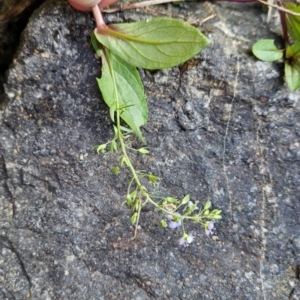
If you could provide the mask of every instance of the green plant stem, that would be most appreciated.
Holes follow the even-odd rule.
[[[120,108],[119,99],[117,89],[116,81],[115,77],[111,63],[110,55],[110,51],[106,49],[102,49],[107,53],[105,53],[108,59],[109,66],[111,71],[112,80],[113,80],[114,89],[116,92],[115,96],[116,106],[116,124],[117,132],[116,134],[119,141],[120,147],[127,166],[129,170],[132,175],[132,179],[129,185],[129,189],[126,194],[130,194],[130,187],[133,181],[135,182],[137,191],[138,191],[136,201],[138,201],[137,217],[135,222],[134,239],[137,235],[138,226],[141,212],[141,208],[148,202],[150,203],[159,210],[167,215],[172,215],[170,216],[179,217],[175,210],[172,212],[162,207],[153,200],[150,197],[146,189],[142,183],[141,183],[137,172],[132,164],[127,152],[127,149],[131,150],[135,150],[125,144],[124,137],[122,132],[121,119],[121,114],[122,112]],[[195,220],[197,217],[197,221],[200,222],[200,220],[205,218],[205,216],[200,216],[200,213],[198,217],[188,216],[182,217],[185,219]],[[141,199],[146,198],[144,202]],[[183,232],[185,232],[184,229],[183,227]],[[205,224],[201,222],[203,225]]]
[[[183,220],[181,222],[182,230],[183,236],[185,233],[184,224]]]
[[[120,127],[120,111],[117,109],[116,113],[118,136],[122,152],[126,160],[126,163],[134,179],[139,190],[142,190],[143,185],[141,183],[131,162],[126,150],[126,146],[123,137]]]
[[[138,176],[136,171],[131,162],[126,150],[127,147],[124,141],[120,123],[120,110],[118,109],[119,105],[118,101],[118,97],[116,96],[117,109],[116,110],[116,117],[118,137],[121,149],[122,152],[126,160],[127,167],[128,167],[133,177],[133,181],[136,183],[139,194],[138,202],[139,200],[137,215],[137,220],[136,220],[134,233],[133,240],[137,235],[137,233],[140,216],[142,206],[144,206],[148,202],[150,203],[159,210],[167,215],[178,217],[176,210],[172,212],[162,207],[149,197],[148,193],[144,191],[144,187],[141,183]],[[184,216],[184,219],[196,220],[195,219],[195,216]],[[205,216],[200,216],[200,213],[197,219],[199,223],[201,219],[208,218]],[[141,198],[146,197],[145,203],[142,203]],[[113,76],[114,84],[115,85],[114,74]],[[184,226],[183,229],[183,233],[185,233]],[[205,223],[201,222],[202,226]],[[130,194],[130,191],[126,192]],[[181,224],[183,225],[183,219]],[[132,180],[130,184],[131,186]]]
[[[115,99],[116,97],[116,115],[117,129],[118,137],[120,144],[122,152],[126,160],[126,163],[131,172],[136,183],[139,189],[141,189],[142,185],[129,158],[126,150],[126,146],[124,141],[123,136],[121,129],[121,121],[119,100],[117,92],[116,80],[112,69],[109,50],[108,52],[107,50],[107,56],[109,57],[108,62],[109,62],[112,76],[113,79],[114,89],[116,92]]]
[[[117,109],[116,113],[118,136],[122,152],[126,160],[127,167],[128,167],[139,190],[139,192],[143,192],[143,186],[140,181],[132,164],[128,156],[126,149],[126,145],[125,145],[121,129],[120,128],[120,111],[118,108],[118,102],[117,105]],[[141,209],[141,200],[139,199],[137,218],[135,225],[133,240],[137,235],[137,231],[140,217]],[[140,195],[143,196],[143,195],[144,194]]]
[[[148,202],[150,203],[155,207],[166,214],[169,215],[173,216],[178,217],[178,216],[175,211],[172,212],[168,210],[163,208],[160,206],[148,196],[146,202],[144,203],[145,205],[147,201]],[[184,219],[188,219],[192,220],[195,219],[195,216],[184,216]],[[199,216],[198,219],[204,219],[208,217],[205,216]]]
[[[117,134],[119,141],[122,153],[125,158],[127,167],[128,167],[131,173],[139,191],[141,194],[140,196],[144,197],[144,189],[133,166],[129,157],[126,150],[126,145],[124,141],[124,139],[121,128],[121,112],[117,90],[116,82],[113,70],[111,73],[113,79],[114,89],[116,92],[115,98],[116,100],[116,120]],[[141,201],[139,197],[138,211],[137,214],[137,219],[135,225],[134,235],[133,238],[135,238],[137,234],[138,225],[140,217],[141,209]],[[109,51],[107,51],[108,62],[109,62],[110,67],[111,71],[112,69]]]

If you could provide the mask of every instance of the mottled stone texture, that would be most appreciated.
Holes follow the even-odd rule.
[[[7,99],[6,95],[4,91],[4,83],[6,80],[6,72],[12,62],[15,50],[17,48],[20,38],[22,32],[26,26],[29,17],[36,8],[47,0],[0,0],[0,105]]]
[[[200,21],[211,15],[216,15],[200,27],[211,40],[210,46],[187,65],[171,69],[153,72],[141,71],[150,110],[149,123],[142,129],[151,151],[149,157],[136,157],[137,168],[153,172],[163,179],[154,192],[164,195],[183,195],[190,193],[193,200],[205,201],[210,198],[214,206],[224,210],[224,219],[218,223],[214,238],[207,238],[201,228],[191,225],[186,230],[196,236],[196,241],[188,248],[180,249],[177,245],[177,232],[160,230],[153,208],[146,208],[142,216],[138,238],[131,241],[132,229],[129,223],[129,211],[120,205],[125,195],[127,184],[126,171],[117,177],[108,172],[111,167],[117,164],[118,155],[97,155],[92,146],[106,141],[113,135],[108,113],[94,78],[100,75],[100,63],[95,56],[89,41],[89,35],[94,25],[91,15],[74,11],[63,0],[49,0],[35,12],[28,25],[9,71],[6,93],[9,100],[2,108],[0,118],[0,298],[12,300],[36,299],[40,300],[65,299],[94,300],[105,299],[245,299],[249,300],[300,299],[299,269],[300,255],[299,185],[300,181],[300,109],[299,92],[290,93],[283,82],[283,66],[279,63],[271,64],[257,61],[251,54],[251,44],[261,38],[274,38],[280,42],[277,26],[264,23],[266,15],[258,5],[236,4],[185,3],[178,6],[166,5],[152,8],[150,13],[143,10],[105,15],[107,22],[125,22],[139,20],[155,14],[153,10],[185,18],[190,21]]]

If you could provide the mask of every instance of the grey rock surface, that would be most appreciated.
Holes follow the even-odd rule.
[[[95,79],[100,76],[100,63],[95,56],[89,42],[89,35],[94,25],[90,15],[74,11],[63,0],[49,0],[35,12],[24,33],[13,63],[10,67],[6,92],[9,100],[0,111],[0,299],[36,299],[40,300],[61,299],[248,299],[300,299],[299,269],[300,263],[300,221],[299,217],[300,149],[299,135],[300,109],[299,92],[290,93],[282,81],[282,65],[259,62],[250,54],[251,44],[261,38],[279,38],[277,28],[264,23],[265,15],[257,5],[240,5],[200,3],[184,3],[177,7],[170,5],[153,8],[192,21],[202,20],[213,14],[217,15],[200,27],[213,42],[188,65],[155,72],[141,71],[150,109],[149,123],[144,127],[143,132],[151,152],[149,156],[136,158],[137,168],[149,170],[163,179],[155,191],[162,194],[183,196],[189,192],[194,200],[211,200],[214,206],[223,209],[224,219],[217,224],[217,230],[213,238],[207,238],[202,229],[190,224],[188,231],[197,237],[195,243],[184,249],[177,246],[177,232],[160,229],[153,208],[146,208],[142,215],[138,238],[133,241],[128,209],[121,207],[127,185],[126,171],[117,177],[109,172],[110,167],[116,165],[118,157],[114,155],[99,156],[92,147],[113,137],[107,107],[103,104]],[[154,14],[140,10],[105,15],[107,22],[129,22],[149,17]]]
[[[5,100],[6,96],[4,90],[4,83],[6,80],[6,72],[12,62],[14,54],[19,42],[21,34],[27,24],[29,17],[36,8],[46,0],[1,0],[0,3],[0,106]]]

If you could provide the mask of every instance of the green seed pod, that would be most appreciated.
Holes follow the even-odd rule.
[[[131,217],[130,222],[132,223],[130,224],[135,224],[137,220],[138,213],[136,211]]]

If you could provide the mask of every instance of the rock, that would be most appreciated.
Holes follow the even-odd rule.
[[[162,181],[155,190],[158,194],[183,196],[188,193],[202,204],[209,198],[215,207],[223,209],[223,219],[216,224],[217,230],[213,238],[207,238],[202,228],[189,224],[186,230],[196,236],[196,241],[184,250],[177,245],[178,232],[160,230],[153,208],[146,208],[142,215],[138,237],[132,241],[132,228],[129,223],[129,211],[121,205],[126,193],[128,174],[123,170],[118,177],[108,171],[118,163],[118,155],[97,155],[92,146],[108,141],[113,135],[108,111],[101,98],[95,78],[100,76],[100,62],[96,59],[88,38],[94,24],[90,15],[74,11],[64,0],[50,0],[40,7],[31,18],[9,71],[5,89],[9,100],[1,111],[0,120],[1,158],[0,213],[1,230],[0,299],[173,299],[298,299],[299,291],[300,239],[299,204],[299,121],[300,111],[299,92],[290,93],[282,81],[282,65],[259,62],[250,53],[251,45],[260,38],[276,38],[276,30],[264,22],[265,15],[258,5],[238,4],[183,3],[178,6],[167,5],[153,8],[151,14],[144,11],[128,11],[106,15],[106,21],[113,22],[133,21],[150,17],[154,10],[186,18],[190,21],[201,20],[213,14],[217,15],[200,26],[212,41],[210,46],[194,58],[188,66],[153,72],[140,70],[149,102],[150,118],[143,131],[151,152],[148,157],[137,157],[135,162],[139,169],[148,170],[161,177]]]
[[[0,8],[0,105],[5,101],[6,97],[3,86],[6,79],[5,73],[12,61],[15,50],[17,48],[20,38],[22,32],[26,26],[29,17],[35,9],[46,0],[2,0]]]

